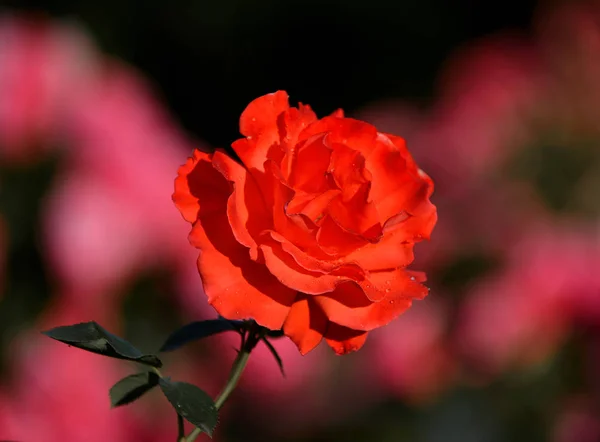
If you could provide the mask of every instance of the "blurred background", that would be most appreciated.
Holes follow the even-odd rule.
[[[393,323],[372,333],[360,352],[339,358],[323,346],[303,358],[288,340],[276,341],[288,375],[284,380],[269,352],[258,347],[238,390],[224,409],[214,439],[220,442],[265,441],[502,442],[506,441],[599,442],[600,430],[600,1],[349,0],[343,1],[204,0],[136,1],[3,1],[0,14],[0,438],[24,441],[154,442],[175,440],[177,418],[156,390],[135,404],[110,411],[107,389],[120,378],[135,371],[135,367],[61,345],[39,334],[39,330],[93,319],[147,351],[155,351],[170,332],[188,321],[215,317],[205,298],[195,266],[196,251],[187,243],[188,227],[170,201],[175,173],[194,147],[226,147],[238,137],[238,117],[249,101],[282,88],[323,116],[342,106],[349,115],[375,124],[380,130],[404,136],[419,165],[435,179],[439,221],[430,242],[418,245],[414,269],[427,271],[431,295]],[[227,377],[237,339],[221,335],[167,356],[167,373],[216,394]]]

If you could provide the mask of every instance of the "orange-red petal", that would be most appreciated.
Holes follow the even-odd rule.
[[[345,261],[355,263],[365,270],[372,270],[391,269],[406,266],[413,262],[414,258],[413,250],[415,244],[406,241],[414,238],[414,234],[408,236],[407,230],[400,229],[388,234],[384,234],[378,243],[367,243],[362,247],[351,252],[344,257]],[[420,229],[420,224],[416,224],[413,228]]]
[[[336,184],[342,191],[343,201],[347,201],[351,199],[362,186],[369,181],[365,167],[365,159],[358,151],[351,149],[342,144],[337,144],[333,146],[329,168],[328,169],[333,177]]]
[[[327,142],[331,145],[338,143],[360,152],[365,158],[374,147],[375,140],[377,136],[377,131],[375,127],[367,123],[357,120],[349,118],[341,118],[334,116],[328,116],[308,126],[299,136],[300,141],[318,134],[327,134]]]
[[[271,214],[267,211],[260,192],[253,178],[245,168],[220,151],[216,151],[213,157],[213,167],[221,173],[225,179],[232,183],[234,189],[228,199],[227,208],[227,218],[237,241],[250,249],[250,255],[253,260],[257,259],[258,254],[256,242],[254,238],[263,230],[268,227]]]
[[[209,303],[216,309],[219,314],[229,319],[244,319],[253,318],[261,325],[271,329],[280,329],[296,296],[296,291],[285,287],[272,275],[264,265],[251,260],[245,247],[238,243],[232,233],[223,207],[220,217],[217,213],[202,217],[194,226],[190,235],[190,242],[202,251],[198,259],[198,268]]]
[[[188,222],[193,223],[197,220],[200,210],[206,213],[210,213],[220,210],[227,199],[230,191],[230,187],[227,182],[223,180],[219,174],[212,166],[212,155],[196,149],[184,165],[179,168],[177,177],[175,180],[174,192],[172,198],[176,206],[180,211],[182,215]]]
[[[377,176],[373,180],[369,197],[375,204],[383,223],[403,211],[413,215],[418,206],[429,198],[433,191],[433,185],[429,177],[417,168],[410,154],[396,137],[396,144],[385,135],[379,134],[373,150],[366,160],[366,168]]]
[[[320,306],[331,321],[355,330],[369,331],[387,324],[409,308],[413,299],[422,299],[428,293],[427,289],[416,281],[411,279],[409,275],[404,275],[404,279],[396,281],[396,287],[385,292],[387,296],[378,302],[372,302],[365,294],[361,287],[353,282],[343,283],[337,286],[336,290],[328,294],[313,296],[314,302]],[[398,274],[397,279],[402,277]]]
[[[248,138],[239,140],[233,143],[232,147],[248,169],[255,169],[263,172],[263,165],[273,144],[279,144],[280,135],[277,121],[280,115],[289,108],[287,92],[279,91],[274,93],[265,95],[256,99],[249,104],[243,112],[240,118],[240,132]]]
[[[334,323],[330,322],[325,335],[326,342],[334,351],[337,355],[343,355],[360,349],[364,345],[368,333],[364,331],[360,331],[347,328]]]
[[[327,254],[334,258],[338,258],[346,255],[353,251],[366,245],[368,241],[362,237],[351,233],[343,229],[330,215],[325,215],[316,236],[319,247]]]
[[[278,91],[276,92],[264,95],[252,101],[245,109],[241,115],[240,120],[240,132],[247,137],[257,137],[272,130],[278,130],[277,125],[277,120],[280,114],[289,109],[288,94],[284,91]]]
[[[286,286],[307,294],[315,295],[333,291],[338,284],[344,281],[364,279],[364,275],[360,268],[353,265],[335,265],[320,261],[324,266],[313,268],[320,262],[315,259],[311,259],[303,252],[275,232],[269,232],[269,235],[264,235],[260,247],[267,267],[273,275]],[[303,266],[302,263],[309,263],[308,267]]]
[[[298,191],[286,207],[286,213],[289,215],[302,214],[312,221],[315,225],[319,225],[327,211],[332,200],[336,198],[341,193],[339,189],[330,189],[316,196]]]
[[[319,307],[312,302],[309,297],[305,296],[299,295],[293,305],[283,326],[284,333],[298,346],[300,353],[304,355],[313,349],[320,343],[327,328],[328,323],[327,319]]]
[[[374,203],[368,201],[370,183],[363,183],[356,191],[349,201],[344,201],[341,195],[330,202],[328,212],[331,218],[344,230],[370,242],[375,242],[382,236],[382,226],[379,221],[379,216],[378,211]]]
[[[304,129],[317,120],[317,118],[310,106],[299,103],[298,108],[290,108],[283,113],[283,117],[281,119],[281,124],[280,131],[282,135],[282,141],[290,146],[294,146],[296,144],[299,135]]]
[[[294,155],[288,181],[292,188],[309,193],[318,193],[326,191],[329,187],[328,185],[327,172],[329,167],[332,150],[324,144],[322,135],[310,139],[301,145],[297,146],[296,150],[289,153]]]

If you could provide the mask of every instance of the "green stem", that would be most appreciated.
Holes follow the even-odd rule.
[[[250,351],[241,350],[238,354],[232,366],[228,381],[220,394],[215,401],[215,408],[220,409],[233,391],[237,385],[250,356]]]
[[[182,416],[178,414],[177,413],[178,431],[178,436],[177,441],[180,442],[186,442],[185,430],[184,425],[184,420]]]
[[[237,356],[232,365],[228,380],[223,389],[215,401],[215,408],[220,409],[229,397],[237,385],[247,363],[251,352],[256,345],[260,340],[264,334],[263,328],[256,326],[249,330],[247,338],[242,340],[242,346]],[[182,442],[193,442],[203,431],[199,428],[195,428],[186,438],[182,439]]]

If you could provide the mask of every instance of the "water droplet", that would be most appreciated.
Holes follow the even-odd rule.
[[[251,121],[255,122],[256,120],[256,118],[254,117],[250,119],[252,120]]]
[[[415,281],[417,279],[413,276],[411,276],[410,279],[411,281]]]
[[[389,303],[392,304],[394,303],[394,300],[390,300]]]
[[[371,286],[367,284],[365,287],[368,289],[372,288],[371,287]]]
[[[386,288],[385,291],[386,292],[388,293],[392,290],[390,288]]]

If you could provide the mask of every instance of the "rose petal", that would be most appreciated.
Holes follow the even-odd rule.
[[[286,286],[307,294],[315,295],[333,291],[338,284],[344,281],[354,280],[358,279],[363,281],[364,275],[360,269],[354,266],[333,266],[326,272],[317,270],[315,271],[302,266],[301,261],[297,261],[294,256],[283,249],[283,244],[272,238],[278,235],[272,231],[270,239],[264,239],[260,247],[267,267],[274,276]],[[283,240],[289,249],[293,247],[298,254],[302,252],[286,240]]]
[[[332,322],[330,322],[325,335],[326,343],[332,348],[336,354],[341,355],[347,354],[347,353],[359,350],[365,343],[368,333],[363,331],[353,330],[339,325]]]
[[[237,163],[222,152],[216,151],[213,157],[213,167],[221,173],[225,179],[233,184],[233,191],[228,199],[227,208],[227,216],[234,235],[238,242],[249,248],[251,259],[256,260],[258,255],[257,245],[254,239],[259,233],[270,225],[270,214],[266,209],[261,193],[253,178],[242,165]]]
[[[294,303],[283,326],[284,333],[298,346],[300,353],[304,355],[316,347],[320,342],[327,328],[327,319],[319,307],[312,302],[309,297],[300,295]]]
[[[298,109],[294,108],[290,108],[279,116],[278,121],[281,144],[280,152],[282,156],[281,165],[281,169],[286,180],[287,180],[291,172],[294,154],[294,150],[298,142],[298,136],[306,127],[318,119],[310,107],[300,103]],[[277,161],[273,155],[269,157]]]
[[[339,260],[335,261],[320,259],[303,251],[277,232],[270,231],[267,232],[272,239],[280,243],[282,249],[291,256],[302,267],[312,272],[327,273],[335,272],[336,275],[346,275],[354,280],[360,280],[364,279],[364,272],[360,267],[353,263],[347,263]]]
[[[384,222],[401,212],[406,212],[412,215],[419,205],[428,200],[433,191],[433,185],[429,177],[417,168],[410,154],[403,145],[399,137],[395,137],[396,143],[392,142],[386,135],[378,134],[376,146],[366,158],[366,168],[373,173],[376,172],[377,177],[372,182],[370,198],[375,204],[380,215],[380,220]]]
[[[428,293],[428,288],[417,283],[425,281],[424,273],[411,271],[401,268],[379,271],[372,271],[367,274],[364,280],[358,282],[368,299],[372,301],[377,302],[387,299],[394,293],[407,296],[413,299],[423,299]]]
[[[343,229],[331,216],[327,215],[323,219],[316,236],[319,247],[327,254],[335,258],[344,256],[355,250],[368,244],[367,240],[351,233]]]
[[[350,200],[344,202],[341,196],[332,200],[329,206],[328,214],[340,226],[345,230],[370,242],[374,242],[378,241],[382,234],[382,226],[379,221],[379,213],[374,203],[368,201],[370,183],[365,183],[358,189]]]
[[[284,285],[298,291],[309,294],[319,294],[333,291],[339,279],[335,276],[330,274],[316,273],[303,268],[288,254],[283,251],[278,243],[274,241],[270,241],[261,244],[260,249],[262,251],[266,265],[270,272]]]
[[[332,152],[330,148],[325,145],[323,136],[319,136],[308,139],[304,144],[298,146],[293,159],[289,179],[290,186],[295,189],[314,194],[326,191],[330,188],[328,182],[327,173],[329,166]]]
[[[367,172],[365,169],[365,159],[358,151],[351,149],[341,144],[335,144],[333,149],[328,170],[332,175],[336,184],[342,191],[343,201],[347,201],[351,199],[362,186],[362,185],[371,180],[367,179]]]
[[[328,116],[308,126],[299,136],[299,141],[307,139],[315,135],[322,134],[328,134],[326,141],[332,145],[338,143],[346,146],[361,153],[366,157],[375,146],[375,140],[377,136],[377,131],[375,127],[367,123],[349,118],[341,118],[333,116]]]
[[[414,258],[413,250],[415,244],[406,242],[406,237],[401,230],[396,233],[383,236],[378,243],[374,244],[369,243],[347,254],[343,260],[355,263],[365,270],[369,271],[373,270],[390,269],[406,266],[413,262]]]
[[[242,113],[240,119],[240,132],[247,137],[258,137],[266,132],[277,130],[277,119],[279,115],[289,109],[288,94],[284,91],[279,91],[264,95],[252,101],[245,109]],[[265,161],[263,156],[262,161]]]
[[[216,213],[206,215],[202,211],[200,220],[195,224],[190,235],[190,242],[201,251],[198,261],[198,266],[204,289],[210,303],[219,314],[229,319],[244,319],[253,318],[261,325],[271,329],[280,329],[296,296],[296,291],[285,287],[271,274],[265,266],[250,259],[246,248],[238,243],[231,232],[225,212],[225,203],[220,216]]]
[[[331,189],[317,196],[301,192],[297,192],[288,204],[286,208],[286,214],[291,215],[302,214],[312,221],[317,226],[320,224],[332,200],[342,193],[337,189]]]
[[[377,303],[369,300],[363,291],[356,283],[351,282],[339,284],[334,292],[323,295],[313,296],[314,301],[322,308],[329,320],[338,324],[357,330],[369,331],[387,324],[409,308],[413,299],[421,299],[427,295],[428,290],[416,281],[411,280],[409,275],[405,275],[401,280],[399,275],[395,275],[398,279],[394,285],[394,289],[386,293],[386,297]]]
[[[303,250],[318,257],[326,256],[321,250],[317,243],[315,236],[316,228],[312,222],[300,214],[287,216],[286,208],[294,195],[294,191],[282,181],[283,179],[278,172],[277,167],[273,161],[268,161],[264,163],[267,173],[265,176],[265,182],[271,190],[273,217],[273,223],[275,230],[291,241]],[[270,204],[267,200],[266,204]]]
[[[193,224],[197,219],[201,208],[204,213],[211,213],[220,210],[222,206],[227,199],[230,191],[230,187],[227,182],[223,180],[219,174],[212,166],[212,154],[205,153],[196,149],[184,165],[179,168],[177,177],[175,181],[175,189],[172,198],[176,206],[180,211],[185,220]]]
[[[269,150],[274,144],[279,142],[280,136],[277,122],[279,115],[289,109],[288,98],[287,92],[279,91],[258,98],[251,102],[243,112],[240,118],[240,131],[247,139],[238,140],[232,144],[234,150],[244,163],[248,169],[255,169],[262,172],[265,159],[267,159]]]

